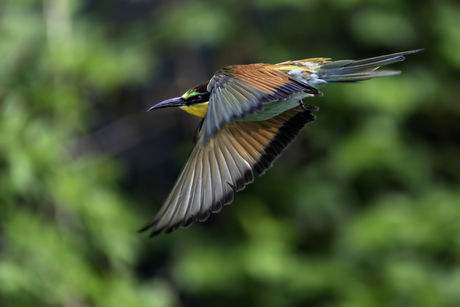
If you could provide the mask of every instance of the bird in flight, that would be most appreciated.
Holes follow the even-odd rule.
[[[164,231],[168,233],[180,226],[187,227],[195,220],[204,221],[213,213],[219,212],[223,206],[232,203],[235,191],[239,191],[254,180],[254,173],[261,175],[272,166],[272,163],[308,123],[313,122],[315,118],[313,114],[319,108],[302,103],[303,98],[323,95],[317,88],[328,83],[346,83],[367,80],[374,78],[398,75],[400,71],[387,70],[375,71],[381,66],[403,61],[406,55],[424,50],[419,49],[355,61],[351,60],[332,61],[328,58],[315,58],[271,64],[232,65],[218,70],[211,79],[189,90],[179,97],[166,100],[155,105],[150,110],[168,107],[178,107],[189,113],[203,118],[197,131],[196,144],[166,201],[157,214],[141,231],[154,227],[151,237]]]

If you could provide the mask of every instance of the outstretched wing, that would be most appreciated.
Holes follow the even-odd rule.
[[[223,127],[226,122],[231,122],[237,119],[243,119],[246,115],[255,114],[264,110],[263,105],[269,103],[280,100],[286,99],[299,92],[304,92],[318,95],[322,95],[317,89],[307,84],[294,79],[288,75],[270,68],[270,65],[258,64],[253,64],[249,65],[240,65],[230,66],[217,71],[207,86],[207,90],[211,93],[205,120],[204,119],[202,133],[199,137],[199,141],[203,144],[215,135],[217,131]]]
[[[306,106],[306,110],[300,107],[296,107],[265,121],[249,122],[232,122],[225,125],[222,129],[217,131],[215,137],[204,144],[197,142],[185,166],[166,201],[158,213],[141,231],[145,230],[156,224],[152,236],[157,234],[164,230],[168,233],[180,226],[186,227],[190,225],[194,219],[201,221],[206,220],[211,213],[219,212],[223,205],[229,204],[233,201],[234,193],[232,186],[237,191],[244,189],[246,185],[252,182],[254,178],[253,172],[262,175],[290,142],[294,139],[307,123],[314,120],[313,112],[318,108],[311,106]]]

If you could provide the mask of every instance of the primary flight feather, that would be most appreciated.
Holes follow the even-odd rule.
[[[254,173],[262,175],[290,142],[294,139],[307,123],[314,121],[313,112],[318,111],[317,107],[303,104],[302,99],[313,96],[323,96],[317,88],[328,83],[355,82],[380,77],[398,75],[400,71],[375,71],[381,66],[403,61],[405,55],[423,51],[419,49],[356,61],[351,60],[331,61],[327,58],[316,58],[272,64],[233,65],[218,70],[211,79],[187,91],[184,95],[158,103],[149,110],[167,107],[179,107],[191,114],[204,118],[198,131],[196,144],[170,194],[157,214],[141,231],[154,227],[152,236],[164,231],[168,233],[180,226],[187,227],[195,220],[205,221],[211,213],[218,213],[224,205],[229,204],[233,201],[234,191],[239,191],[254,180]]]

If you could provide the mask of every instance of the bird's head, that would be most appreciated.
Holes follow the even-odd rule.
[[[163,108],[168,107],[179,107],[185,111],[191,114],[201,117],[205,117],[208,105],[210,93],[207,91],[207,87],[209,80],[189,90],[180,97],[172,98],[161,102],[150,108],[148,111],[155,109]]]

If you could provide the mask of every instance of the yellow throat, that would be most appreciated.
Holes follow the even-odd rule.
[[[180,108],[188,113],[189,113],[196,116],[204,118],[206,116],[208,105],[209,102],[204,102],[200,104],[196,104],[192,106],[181,106]]]

